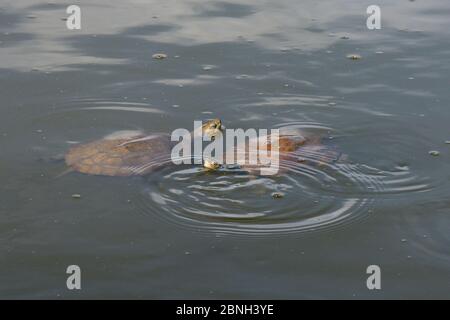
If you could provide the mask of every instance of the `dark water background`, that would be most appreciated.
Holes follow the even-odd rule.
[[[352,0],[324,1],[107,1],[49,2],[1,0],[0,15],[0,298],[449,298],[450,288],[450,144],[450,96],[450,3],[446,0],[378,1],[382,15],[382,29],[373,31],[366,29],[366,8],[373,2]],[[147,177],[119,178],[89,176],[74,173],[56,178],[66,167],[58,158],[75,143],[91,141],[119,130],[144,130],[148,132],[170,132],[176,128],[191,128],[193,121],[219,116],[229,128],[296,128],[330,138],[328,143],[348,155],[348,163],[322,167],[296,164],[279,177],[254,178],[244,175],[205,174],[200,168],[168,168]],[[72,31],[65,28],[66,6],[78,3],[82,10],[82,30]],[[82,268],[82,291],[66,290],[66,268],[73,263]],[[382,272],[382,291],[369,291],[366,286],[366,266],[378,264]],[[169,58],[159,61],[151,58],[154,53],[165,52]],[[348,60],[346,54],[361,54],[361,61]],[[284,192],[284,199],[272,199],[272,192]],[[429,156],[430,150],[440,151],[440,157]]]

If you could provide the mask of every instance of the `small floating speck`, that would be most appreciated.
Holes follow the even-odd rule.
[[[38,17],[35,15],[27,15],[26,17],[29,19],[35,19]]]
[[[155,53],[157,54],[153,54],[152,57],[154,59],[160,60],[168,58],[167,57],[167,55],[163,53]]]
[[[358,60],[362,59],[362,56],[357,54],[350,54],[346,56],[348,59],[353,60]]]
[[[429,155],[434,156],[439,156],[440,154],[440,152],[439,151],[431,150],[433,151],[429,151]]]
[[[190,255],[191,253],[189,251],[185,251],[185,255]]]
[[[374,53],[379,54],[383,54],[385,52],[381,51],[377,51]]]
[[[209,71],[215,69],[215,66],[211,65],[203,65],[202,68],[202,70],[207,71]]]
[[[334,102],[329,102],[328,105],[330,106],[334,106],[337,104]]]
[[[350,39],[350,37],[345,35],[343,36],[341,36],[340,39],[346,40]]]
[[[416,78],[412,77],[408,77],[409,80],[414,80]]]
[[[179,105],[175,104],[171,106],[174,108],[176,108],[181,107]]]
[[[285,198],[284,197],[284,193],[279,192],[276,192],[272,193],[272,198],[277,199]]]
[[[71,197],[74,199],[81,199],[81,195],[79,194],[73,194]]]
[[[407,239],[403,239],[405,238],[401,239],[401,242],[407,242]]]
[[[450,140],[446,140],[448,141],[445,141],[445,144],[450,144]]]
[[[69,19],[66,17],[62,17],[61,19],[62,21],[66,21]]]

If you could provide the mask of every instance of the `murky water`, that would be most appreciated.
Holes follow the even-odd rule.
[[[367,30],[366,23],[368,1],[222,1],[79,1],[82,12],[82,30],[67,30],[64,19],[70,1],[52,2],[3,0],[0,11],[0,298],[449,298],[450,288],[450,143],[450,90],[450,4],[447,0],[418,1],[381,1],[382,30]],[[304,148],[299,155],[306,161],[284,161],[282,174],[274,177],[257,177],[241,172],[206,172],[199,167],[167,167],[144,177],[101,177],[72,173],[57,177],[67,169],[61,157],[72,145],[92,141],[120,130],[141,130],[147,132],[170,132],[177,128],[192,128],[194,120],[219,117],[228,128],[290,128],[323,137],[323,148]],[[66,287],[66,266],[78,264],[82,271],[82,291],[69,291]],[[382,290],[369,291],[366,286],[366,267],[379,264],[382,272]],[[322,161],[337,154],[345,154],[345,161]],[[167,53],[167,59],[151,59],[154,53]],[[348,60],[347,54],[361,54],[361,60]],[[429,151],[439,151],[439,156],[430,156]]]

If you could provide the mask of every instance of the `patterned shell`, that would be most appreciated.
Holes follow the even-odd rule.
[[[148,136],[138,135],[98,140],[90,143],[78,145],[70,149],[65,157],[66,164],[74,170],[83,173],[93,175],[120,176],[143,175],[148,173],[163,165],[164,162],[170,157],[171,147],[170,136],[162,134]]]

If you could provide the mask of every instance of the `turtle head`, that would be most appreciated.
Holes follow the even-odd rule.
[[[203,165],[207,170],[216,170],[220,168],[221,166],[217,161],[208,159],[205,159]]]
[[[202,125],[203,136],[204,135],[214,140],[217,135],[222,134],[222,130],[226,129],[225,128],[222,124],[220,119],[215,119],[209,120]]]

